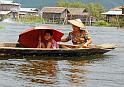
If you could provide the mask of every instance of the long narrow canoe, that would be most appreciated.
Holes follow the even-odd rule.
[[[94,45],[88,48],[78,48],[64,49],[65,48],[54,49],[38,48],[27,48],[19,47],[21,46],[17,43],[1,43],[0,46],[0,55],[34,55],[46,57],[67,57],[65,56],[71,57],[75,57],[88,56],[100,54],[103,54],[112,50],[116,48],[116,46],[112,44],[106,44],[98,45]]]

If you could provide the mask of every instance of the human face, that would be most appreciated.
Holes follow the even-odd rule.
[[[80,28],[74,25],[72,25],[73,31],[74,32],[76,32],[80,30]]]
[[[49,40],[53,37],[49,34],[51,33],[45,33],[44,38],[45,40]]]

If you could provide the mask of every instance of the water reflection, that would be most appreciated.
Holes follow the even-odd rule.
[[[30,78],[31,80],[31,82],[41,83],[48,84],[53,84],[54,82],[54,80],[53,80],[56,75],[56,62],[51,60],[46,61],[42,61],[38,60],[40,61],[26,60],[26,62],[30,63],[28,64],[24,64],[19,67],[19,73],[22,75],[30,77],[30,76],[34,78]]]
[[[31,82],[34,83],[50,84],[57,84],[57,83],[61,84],[61,82],[64,82],[62,81],[69,83],[84,83],[86,80],[85,75],[87,72],[84,67],[85,67],[85,66],[87,62],[87,61],[83,60],[85,61],[79,61],[75,62],[70,60],[71,61],[64,61],[60,62],[62,61],[48,60],[43,61],[41,60],[34,60],[36,61],[31,60],[27,60],[25,61],[29,63],[30,64],[23,64],[20,66],[19,67],[18,72],[21,76],[25,76],[28,80],[29,78]],[[82,67],[79,67],[80,66]],[[64,72],[66,73],[63,73]]]
[[[3,62],[4,60],[1,60],[2,62],[0,62],[0,71],[9,72],[13,73],[16,78],[17,79],[25,81],[29,84],[31,85],[36,84],[49,84],[54,85],[63,86],[63,87],[68,85],[69,87],[72,84],[76,86],[76,85],[83,84],[87,83],[87,75],[89,72],[87,68],[93,61],[97,59],[97,61],[104,59],[104,56],[98,56],[94,58],[87,57],[81,58],[74,58],[66,60],[54,59],[55,58],[51,59],[47,60],[48,59],[41,60],[37,60],[36,56],[35,58],[33,57],[36,60],[28,59],[11,59],[7,61]]]
[[[72,60],[68,61],[68,65],[71,67],[64,70],[70,73],[65,75],[67,75],[67,77],[71,83],[76,83],[80,84],[81,83],[86,83],[84,82],[88,79],[86,79],[86,75],[88,72],[85,67],[87,65],[88,61],[87,60],[77,61],[70,61]]]

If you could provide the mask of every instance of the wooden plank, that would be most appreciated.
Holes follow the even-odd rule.
[[[89,56],[93,55],[106,53],[106,52],[110,51],[115,48],[114,45],[106,45],[109,46],[105,48],[104,45],[98,45],[100,46],[94,45],[93,45],[89,48],[78,48],[64,49],[65,48],[54,49],[38,48],[24,48],[17,46],[19,47],[15,47],[20,44],[17,43],[4,43],[0,45],[0,55],[4,55],[2,54],[9,55],[7,54],[14,55],[19,55],[17,54],[22,55],[35,55],[46,56],[50,56],[48,57],[53,56],[53,57],[62,56]],[[69,46],[71,46],[70,44]],[[111,46],[111,50],[110,48]],[[75,48],[75,45],[74,46]]]

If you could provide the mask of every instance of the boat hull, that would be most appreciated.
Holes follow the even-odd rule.
[[[57,49],[53,49],[37,48],[24,48],[19,46],[19,44],[15,43],[4,43],[0,45],[0,55],[33,55],[47,57],[75,57],[88,56],[100,54],[103,54],[110,51],[116,47],[110,47],[112,48],[108,47],[109,48],[97,47],[85,48],[81,48],[65,49],[61,48]]]

